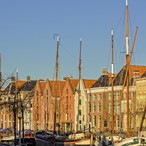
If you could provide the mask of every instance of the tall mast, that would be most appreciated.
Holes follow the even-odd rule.
[[[129,54],[129,24],[128,9],[128,0],[126,0],[126,59],[127,73],[127,80],[126,84],[127,92],[126,96],[127,104],[127,137],[131,136],[130,135],[130,125],[129,110],[129,67],[130,63]]]
[[[129,53],[129,18],[128,15],[129,17],[128,10],[128,0],[126,0],[126,55],[130,54]]]
[[[80,37],[80,47],[79,60],[79,82],[78,95],[78,109],[77,122],[77,131],[80,130],[81,130],[80,119],[81,114],[80,116],[80,109],[81,111],[80,106],[81,102],[79,101],[81,100],[80,97],[81,92],[80,88],[81,74],[81,58],[82,44],[82,40]]]
[[[57,41],[56,54],[56,64],[55,71],[56,69],[55,76],[56,76],[55,83],[55,104],[54,109],[55,107],[54,112],[54,133],[56,130],[56,113],[57,109],[56,111],[57,106],[57,102],[58,90],[58,73],[59,65],[58,60],[59,56],[58,51],[59,53],[59,46],[60,42],[59,44],[60,40],[59,42],[59,36],[57,36]]]
[[[113,29],[111,30],[112,40],[112,62],[111,66],[112,80],[112,133],[114,133],[114,38]]]
[[[1,68],[2,64],[1,53],[0,54],[0,91],[1,93],[2,83],[2,73]]]

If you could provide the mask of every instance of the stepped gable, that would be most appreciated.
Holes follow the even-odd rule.
[[[51,90],[52,94],[53,97],[58,96],[56,97],[61,97],[62,95],[63,90],[65,83],[65,81],[63,80],[59,80],[56,82],[55,80],[51,80],[50,83]],[[55,86],[56,86],[56,87],[55,88]],[[57,90],[57,91],[56,92],[56,90]]]
[[[105,87],[109,86],[109,78],[107,74],[105,75],[101,75],[99,79],[91,86],[91,88],[98,87]]]
[[[85,89],[90,88],[96,81],[97,80],[89,79],[83,79],[84,85],[85,85]]]
[[[138,78],[142,76],[142,75],[146,70],[146,66],[134,65],[130,65],[129,68],[130,83],[132,86],[134,79],[134,78]],[[124,81],[126,73],[126,68],[128,67],[124,66],[117,75],[114,81],[114,86],[123,85],[124,83]]]

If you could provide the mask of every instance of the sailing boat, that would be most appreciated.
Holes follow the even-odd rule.
[[[136,29],[133,42],[132,43],[132,47],[129,54],[129,34],[128,30],[129,32],[128,23],[128,0],[126,0],[126,63],[125,68],[126,66],[126,72],[125,76],[122,90],[120,98],[120,104],[123,99],[123,95],[122,95],[124,91],[125,86],[126,88],[126,116],[127,122],[126,120],[127,125],[126,130],[127,138],[126,138],[115,144],[115,146],[133,145],[136,146],[140,145],[141,140],[139,139],[144,139],[144,137],[131,137],[130,132],[131,132],[130,125],[130,104],[129,100],[130,102],[129,94],[130,96],[129,91],[129,84],[130,72],[129,67],[130,69],[130,64],[132,56],[133,50],[134,50],[134,46],[138,30],[138,27],[136,27]],[[141,131],[146,111],[146,107],[145,106],[144,111],[141,124],[140,127],[140,131]]]

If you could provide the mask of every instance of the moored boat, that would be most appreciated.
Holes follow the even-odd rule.
[[[36,145],[37,146],[68,146],[83,145],[90,145],[91,141],[90,143],[90,137],[85,136],[85,134],[83,133],[74,133],[67,136],[65,135],[57,135],[48,133],[44,131],[39,131],[35,133]]]

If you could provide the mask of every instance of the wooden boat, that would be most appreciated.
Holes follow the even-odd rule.
[[[84,133],[78,133],[70,134],[69,136],[63,135],[56,135],[48,133],[44,131],[39,131],[35,133],[36,146],[54,146],[52,145],[59,146],[68,146],[83,145],[90,145],[91,141],[90,142],[90,137],[86,137]]]

